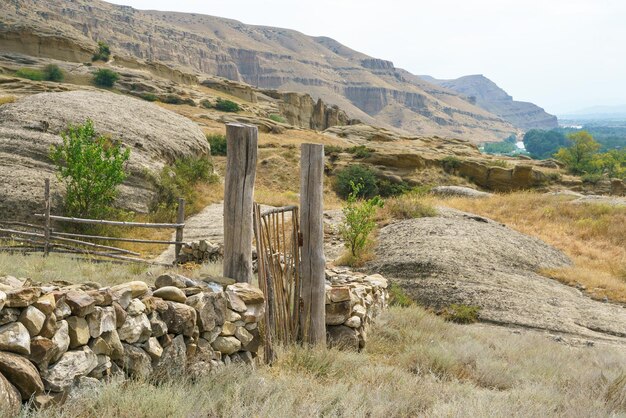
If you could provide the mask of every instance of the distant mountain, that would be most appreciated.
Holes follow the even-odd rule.
[[[505,91],[483,75],[470,75],[451,80],[444,80],[436,79],[430,76],[420,76],[425,80],[454,91],[466,97],[471,102],[491,113],[495,114],[514,125],[524,130],[535,129],[550,129],[558,127],[557,117],[546,112],[540,107],[532,103],[516,101]]]
[[[63,59],[90,59],[83,52],[68,49],[66,39],[95,49],[95,41],[104,41],[109,44],[117,61],[129,56],[143,60],[162,63],[201,75],[214,75],[247,83],[260,88],[307,93],[328,103],[339,106],[352,118],[385,127],[393,127],[419,135],[463,138],[479,142],[500,140],[517,130],[511,123],[460,96],[457,92],[437,84],[430,83],[404,70],[396,68],[392,62],[374,58],[353,50],[328,37],[312,37],[293,30],[245,24],[234,20],[197,14],[138,10],[125,6],[119,6],[96,0],[4,0],[0,17],[0,50],[29,53]]]
[[[559,116],[561,119],[577,120],[607,120],[626,119],[626,103],[625,105],[609,106],[603,105],[595,106],[567,113]]]

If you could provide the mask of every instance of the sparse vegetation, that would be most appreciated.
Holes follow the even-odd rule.
[[[373,154],[374,150],[363,145],[358,145],[360,146],[355,146],[348,148],[347,147],[344,151],[354,155],[355,158],[359,159],[363,159],[367,158]]]
[[[63,81],[64,77],[64,73],[58,65],[52,64],[48,64],[43,68],[42,72],[44,80],[48,81],[59,82]]]
[[[241,111],[240,107],[237,103],[227,99],[218,98],[214,106],[215,109],[220,111],[227,112],[231,112],[235,113]]]
[[[101,61],[108,62],[110,58],[111,52],[109,46],[104,42],[99,40],[98,45],[98,49],[94,54],[92,57],[92,61]]]
[[[285,118],[282,116],[278,114],[270,114],[269,117],[269,119],[279,123],[285,123],[287,122]]]
[[[385,211],[391,218],[398,219],[409,219],[425,217],[432,217],[437,215],[437,211],[421,191],[417,190],[386,200]]]
[[[343,147],[334,145],[325,145],[324,148],[324,154],[327,156],[334,154],[337,154],[343,152]]]
[[[392,282],[388,288],[389,294],[389,305],[392,306],[404,307],[404,308],[412,306],[416,303],[413,300],[405,291],[399,284]]]
[[[360,183],[351,182],[352,191],[348,197],[347,204],[343,210],[345,221],[341,224],[339,229],[346,246],[357,261],[369,243],[371,233],[376,227],[375,217],[378,208],[383,207],[384,203],[378,196],[368,199],[360,199],[362,187],[364,186]]]
[[[489,160],[488,163],[489,166],[493,167],[510,168],[511,166],[512,165],[508,162],[507,161],[498,159],[499,160]]]
[[[452,172],[457,169],[461,165],[461,161],[458,157],[454,156],[446,156],[441,160],[442,166],[444,170],[445,171],[449,173]]]
[[[40,70],[29,68],[22,68],[17,71],[16,71],[15,75],[18,77],[28,79],[34,81],[43,81],[44,79],[44,74]]]
[[[147,101],[153,102],[158,100],[158,98],[155,94],[147,92],[143,92],[145,93],[141,93],[139,97]]]
[[[93,81],[96,86],[102,87],[109,88],[113,87],[115,83],[119,78],[119,74],[109,69],[101,68],[96,71],[93,76]]]
[[[5,104],[12,103],[16,101],[16,97],[11,95],[7,96],[0,96],[0,106]]]
[[[173,94],[169,94],[162,98],[161,100],[163,103],[179,105],[186,104],[186,105],[195,106],[195,102],[190,98],[183,98],[177,95]]]
[[[211,155],[218,156],[225,156],[227,152],[227,141],[225,136],[221,134],[207,134],[206,137],[210,145],[211,151]]]
[[[461,304],[452,304],[447,308],[443,310],[441,314],[446,320],[460,324],[469,324],[477,322],[479,317],[480,307]]]
[[[96,133],[92,120],[88,120],[82,125],[71,125],[61,135],[63,143],[51,149],[50,156],[56,167],[59,177],[66,187],[65,206],[65,213],[70,216],[101,219],[111,210],[111,206],[117,195],[117,186],[121,184],[127,176],[125,167],[130,155],[130,150]]]

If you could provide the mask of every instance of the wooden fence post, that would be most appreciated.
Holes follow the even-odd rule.
[[[317,144],[302,144],[301,149],[300,227],[303,240],[301,251],[301,295],[303,311],[301,317],[301,326],[303,341],[310,344],[326,345],[325,308],[325,265],[323,219],[323,183],[324,161],[324,146]]]
[[[44,198],[45,202],[44,215],[44,251],[44,257],[47,257],[49,253],[50,239],[51,232],[50,229],[50,212],[51,208],[50,195],[50,182],[49,178],[45,178],[45,185]]]
[[[257,159],[258,130],[256,126],[233,123],[228,123],[226,127],[227,141],[227,161],[225,179],[224,202],[224,251],[223,276],[237,280],[235,281],[250,283],[253,277],[252,264],[253,213],[253,198]]]
[[[185,201],[183,198],[179,198],[178,205],[178,209],[176,223],[179,224],[183,224],[185,219]],[[184,237],[183,235],[184,231],[184,226],[176,226],[175,242],[182,242]],[[174,263],[177,264],[179,260],[180,256],[180,252],[182,248],[182,244],[177,243],[175,246],[175,259]]]

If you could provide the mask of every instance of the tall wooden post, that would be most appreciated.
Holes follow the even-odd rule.
[[[223,272],[224,276],[234,279],[238,282],[250,283],[253,277],[252,264],[253,213],[253,198],[257,159],[258,130],[256,126],[233,123],[226,125],[227,145],[227,159],[224,196],[224,255]]]
[[[301,295],[303,311],[301,317],[301,329],[304,342],[311,344],[326,344],[325,312],[325,266],[323,220],[323,189],[324,149],[323,145],[313,144],[302,144],[301,151],[300,224],[303,241],[301,252]]]
[[[51,202],[50,201],[50,181],[48,177],[45,180],[44,201],[45,199],[44,223],[44,257],[47,257],[49,253],[50,239],[51,234],[50,227],[51,222],[50,221]]]
[[[176,229],[175,240],[178,244],[175,244],[175,259],[174,263],[177,264],[180,258],[180,252],[182,248],[182,244],[180,244],[184,238],[184,226],[177,226]],[[185,219],[185,201],[183,198],[179,198],[178,205],[178,209],[176,223],[179,224],[183,224]]]

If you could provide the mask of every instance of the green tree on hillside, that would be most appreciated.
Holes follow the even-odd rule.
[[[561,132],[556,130],[544,131],[546,130],[531,129],[524,136],[523,141],[526,149],[534,158],[543,159],[549,158],[561,148],[569,145],[569,141],[565,135]]]
[[[571,146],[566,148],[562,148],[555,154],[556,158],[564,163],[571,173],[579,175],[596,171],[596,168],[593,163],[594,157],[600,148],[600,144],[596,142],[592,136],[586,131],[577,132],[569,134],[567,138],[571,141]]]
[[[62,144],[52,147],[50,157],[56,166],[60,180],[66,185],[65,209],[69,216],[92,218],[100,218],[106,215],[117,194],[117,188],[126,178],[125,166],[130,156],[130,150],[123,147],[96,133],[92,121],[88,120],[84,125],[70,125],[65,132],[61,133]]]

